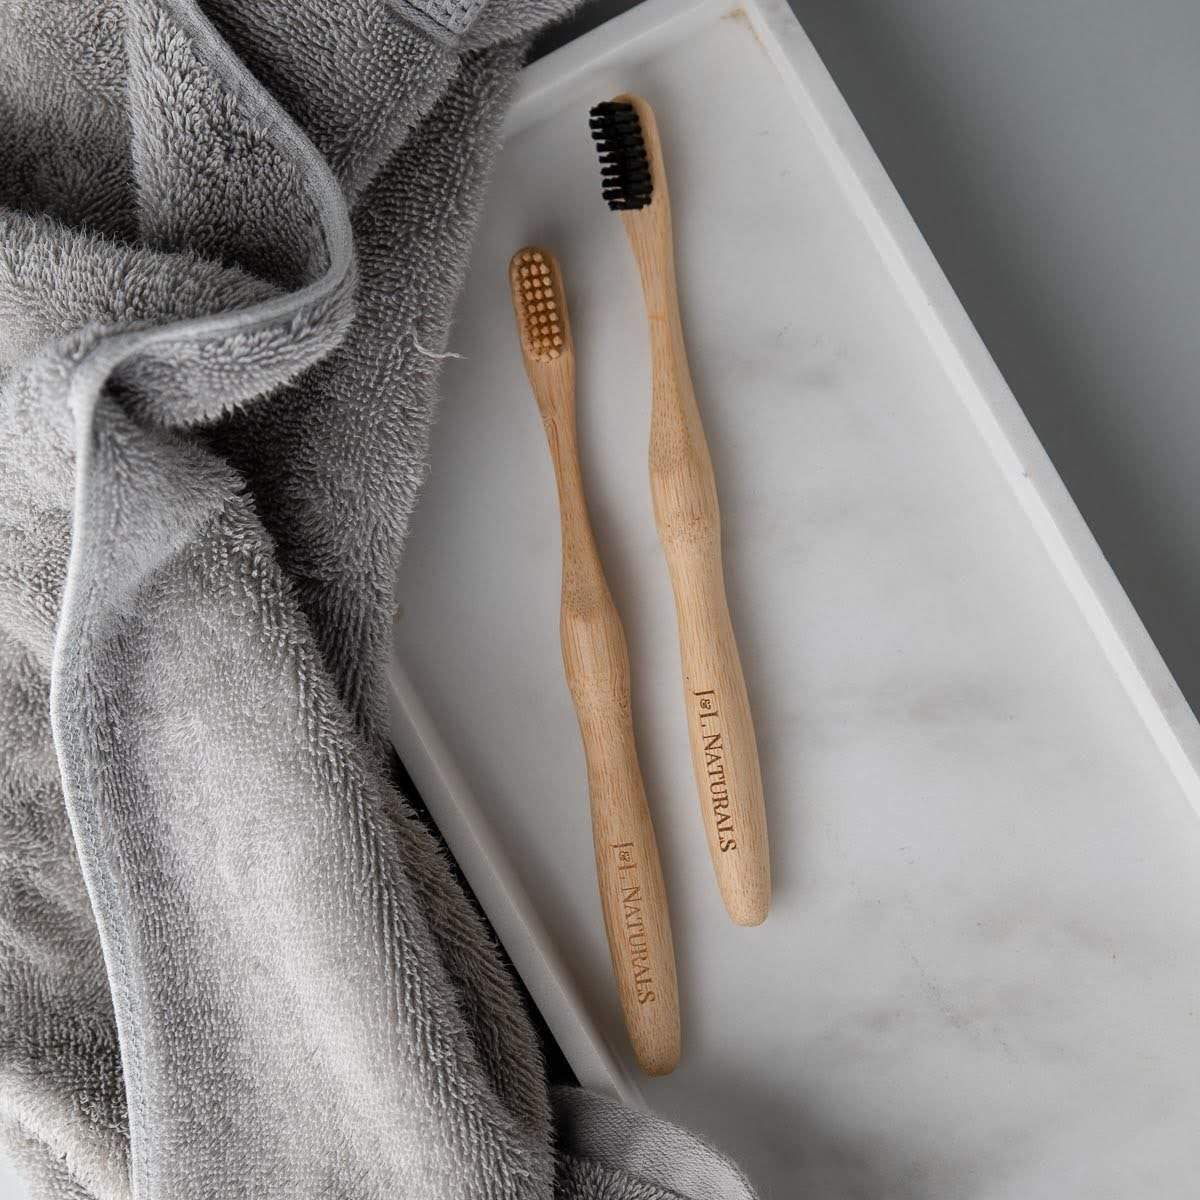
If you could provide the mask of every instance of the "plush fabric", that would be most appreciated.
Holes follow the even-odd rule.
[[[537,1042],[512,980],[436,844],[388,781],[383,679],[394,572],[425,468],[437,371],[501,119],[526,38],[560,1],[328,0],[11,0],[0,12],[0,1139],[37,1197],[145,1198],[657,1197],[712,1174],[725,1197],[747,1195],[744,1183],[708,1148],[581,1092],[548,1093]]]

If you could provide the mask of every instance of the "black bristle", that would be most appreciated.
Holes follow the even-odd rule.
[[[610,208],[617,211],[641,209],[650,203],[652,195],[652,176],[638,116],[634,106],[627,102],[605,101],[594,106],[590,113],[589,127],[597,145],[602,177],[602,195]]]

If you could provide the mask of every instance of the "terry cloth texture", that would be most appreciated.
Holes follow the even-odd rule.
[[[696,1198],[748,1196],[744,1182],[706,1146],[582,1092],[549,1095],[536,1040],[508,973],[435,843],[388,781],[383,676],[395,566],[425,468],[436,376],[501,120],[526,38],[560,1],[318,0],[9,0],[0,16],[0,1137],[39,1198],[317,1198],[668,1197],[701,1177],[726,1181]]]

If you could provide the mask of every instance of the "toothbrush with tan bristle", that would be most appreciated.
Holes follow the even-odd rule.
[[[671,212],[660,141],[653,111],[643,99],[625,94],[591,109],[590,128],[599,150],[605,202],[619,212],[640,273],[650,331],[652,374],[650,470],[655,517],[670,574],[675,600],[692,759],[711,857],[725,908],[738,925],[758,925],[768,915],[771,887],[768,841],[756,736],[725,592],[718,501],[712,464],[688,368],[676,289]]]
[[[622,625],[608,589],[588,517],[577,446],[574,387],[574,350],[560,269],[549,252],[531,246],[518,252],[510,262],[510,283],[526,371],[540,411],[556,475],[562,538],[562,586],[560,632],[565,673],[577,714],[586,759],[598,882],[605,927],[626,1025],[638,1063],[650,1076],[668,1074],[679,1061],[680,1035],[676,972],[666,895],[656,842],[639,765],[631,717],[629,660]]]

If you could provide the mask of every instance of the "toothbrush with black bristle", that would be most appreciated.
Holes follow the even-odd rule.
[[[652,407],[649,461],[654,512],[674,592],[692,759],[713,866],[726,910],[737,924],[751,926],[763,922],[770,906],[771,882],[767,831],[756,736],[724,587],[719,508],[711,460],[689,372],[677,297],[670,206],[660,140],[652,108],[638,96],[622,95],[591,108],[590,129],[599,149],[604,201],[621,216],[640,273],[650,333],[652,369]]]

